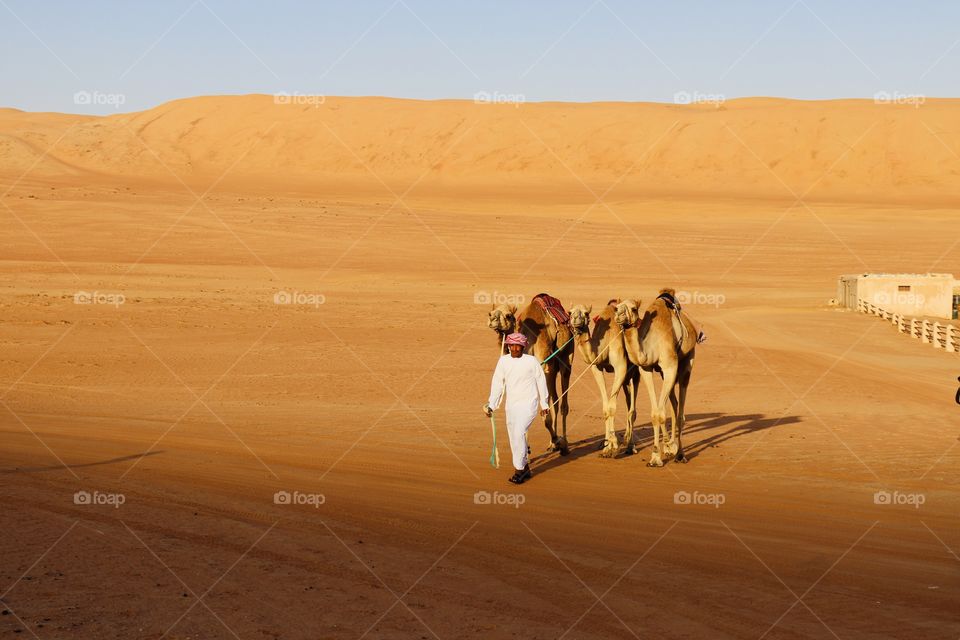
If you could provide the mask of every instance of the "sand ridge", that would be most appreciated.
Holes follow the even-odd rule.
[[[763,98],[730,100],[719,104],[591,103],[478,104],[470,101],[323,97],[322,102],[278,104],[274,96],[248,95],[190,98],[170,102],[143,112],[96,117],[25,113],[7,109],[0,114],[0,134],[10,140],[0,155],[0,172],[15,173],[35,160],[38,149],[50,151],[40,170],[54,172],[56,161],[97,174],[168,178],[170,171],[184,178],[228,173],[237,181],[254,177],[304,189],[327,188],[333,182],[346,180],[406,183],[419,178],[436,185],[465,184],[619,183],[624,188],[757,196],[814,190],[809,197],[859,199],[954,197],[960,193],[960,101],[928,98],[921,104],[877,104],[868,100],[803,101]]]

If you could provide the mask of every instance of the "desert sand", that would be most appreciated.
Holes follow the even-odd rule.
[[[865,271],[959,273],[960,102],[930,99],[920,106],[754,99],[688,106],[617,103],[504,105],[329,97],[320,104],[278,104],[268,95],[183,99],[140,113],[93,117],[0,110],[0,270],[1,590],[3,636],[47,638],[812,638],[956,638],[960,633],[960,520],[957,382],[960,358],[908,339],[878,319],[829,307],[838,274]],[[497,414],[503,469],[490,468],[490,424],[480,412],[498,350],[486,323],[487,299],[550,292],[569,306],[629,296],[649,300],[665,285],[687,294],[686,309],[709,334],[697,354],[684,434],[689,463],[648,469],[650,430],[646,398],[639,405],[638,454],[606,461],[598,456],[603,420],[589,373],[571,390],[570,457],[545,454],[546,430],[532,426],[533,481],[510,486],[503,415]],[[77,491],[122,496],[123,504],[76,504]],[[275,492],[299,492],[302,504],[276,504]],[[908,501],[877,505],[875,493]],[[477,491],[502,504],[476,504]]]

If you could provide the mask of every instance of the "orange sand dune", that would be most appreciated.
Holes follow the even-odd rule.
[[[17,172],[36,161],[37,149],[53,148],[40,165],[45,173],[76,166],[91,172],[168,178],[171,171],[184,179],[229,173],[238,182],[251,177],[281,179],[301,189],[375,177],[388,182],[407,183],[422,176],[426,183],[537,184],[545,181],[605,185],[622,180],[622,187],[642,190],[780,195],[809,190],[811,198],[889,198],[957,195],[960,191],[960,101],[937,99],[918,105],[875,104],[867,100],[801,101],[761,98],[733,100],[719,106],[636,103],[586,103],[478,104],[466,101],[422,101],[379,98],[328,98],[305,104],[278,104],[271,95],[180,99],[143,112],[100,117],[32,114],[0,109],[0,172]]]

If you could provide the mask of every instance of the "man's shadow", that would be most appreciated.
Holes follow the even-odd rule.
[[[99,461],[66,465],[67,464],[46,466],[40,467],[17,467],[4,469],[0,469],[0,473],[4,474],[21,473],[29,473],[60,470],[67,469],[74,469],[119,463],[164,453],[164,451],[152,451],[128,455]]]

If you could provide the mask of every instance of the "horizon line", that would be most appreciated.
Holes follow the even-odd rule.
[[[949,101],[960,100],[960,96],[956,97],[881,91],[869,97],[803,98],[769,95],[727,97],[721,93],[710,94],[698,92],[676,92],[674,101],[626,100],[529,100],[521,93],[494,92],[480,91],[471,98],[457,97],[419,98],[383,95],[333,95],[297,92],[200,94],[170,99],[144,109],[96,114],[60,111],[33,111],[0,105],[0,111],[14,111],[19,113],[82,116],[94,118],[143,113],[177,102],[215,98],[250,98],[254,97],[273,98],[279,106],[285,106],[279,101],[286,98],[322,100],[313,106],[319,107],[328,99],[365,100],[380,100],[433,103],[440,102],[457,102],[491,106],[511,106],[517,108],[523,105],[597,105],[602,104],[647,105],[670,107],[720,108],[727,103],[760,100],[813,103],[840,102],[871,102],[878,106],[895,106],[918,107],[928,101]],[[91,92],[83,90],[74,93],[75,99],[83,94],[92,97],[97,95],[125,98],[125,94],[117,93],[109,94],[97,91]],[[676,96],[687,96],[687,101],[678,101]],[[77,102],[78,107],[90,103]]]

